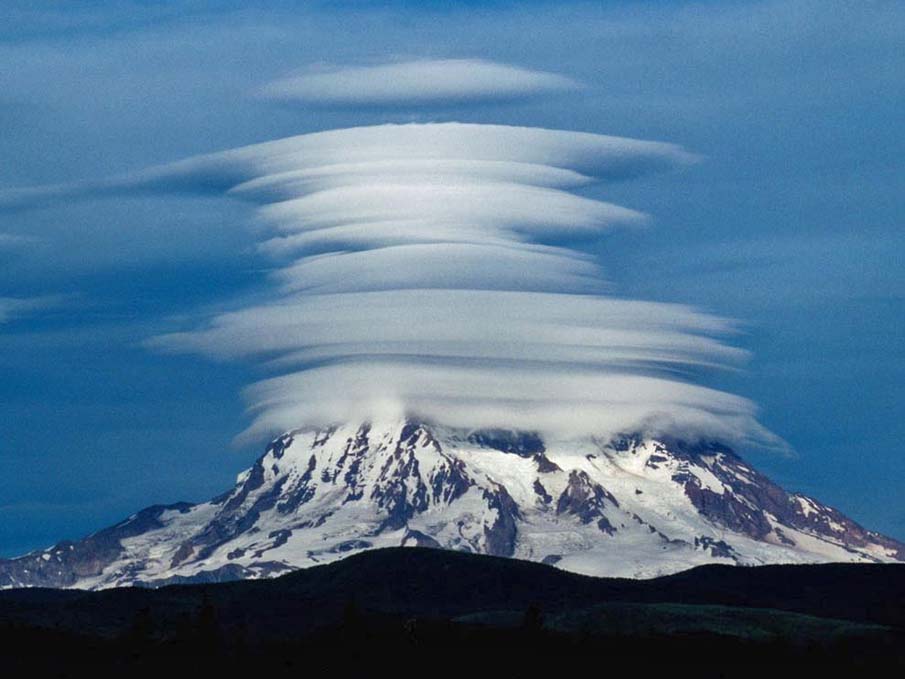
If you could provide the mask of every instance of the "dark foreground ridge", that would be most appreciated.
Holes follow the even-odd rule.
[[[751,567],[705,566],[668,577],[645,581],[585,577],[536,563],[424,548],[396,548],[366,552],[328,565],[302,570],[271,580],[171,586],[159,589],[126,588],[94,592],[34,589],[0,591],[0,623],[7,676],[73,676],[90,667],[94,675],[120,673],[130,676],[180,676],[201,671],[212,676],[300,676],[311,672],[354,673],[379,669],[432,667],[464,673],[561,671],[584,662],[628,663],[635,673],[663,669],[696,676],[754,676],[770,668],[797,666],[829,675],[890,665],[905,669],[905,566],[841,564]]]

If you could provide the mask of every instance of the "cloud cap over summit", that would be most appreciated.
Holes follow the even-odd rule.
[[[393,411],[458,425],[511,426],[579,434],[676,427],[737,440],[772,440],[754,419],[755,406],[746,400],[695,384],[699,373],[736,365],[746,355],[722,343],[733,324],[683,306],[607,297],[601,267],[578,247],[549,244],[597,239],[610,230],[646,223],[645,214],[577,193],[590,184],[633,178],[686,165],[696,158],[676,145],[575,132],[510,126],[446,123],[372,126],[313,133],[189,159],[84,188],[88,191],[196,191],[223,193],[257,204],[262,249],[277,260],[272,297],[216,316],[199,326],[159,336],[149,345],[224,359],[252,359],[270,375],[246,392],[255,421],[249,432],[263,434],[307,424],[366,420]]]

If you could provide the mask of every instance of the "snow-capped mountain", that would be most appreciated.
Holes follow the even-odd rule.
[[[784,491],[723,445],[627,436],[616,439],[545,440],[531,432],[454,430],[410,420],[292,431],[276,438],[253,466],[240,475],[234,488],[209,502],[150,507],[113,526],[77,542],[69,542],[0,563],[0,587],[42,586],[87,588],[264,577],[334,560],[360,550],[399,545],[442,547],[545,562],[571,571],[606,576],[651,577],[706,563],[751,564],[839,561],[905,561],[905,545],[863,528],[835,510],[805,496]]]

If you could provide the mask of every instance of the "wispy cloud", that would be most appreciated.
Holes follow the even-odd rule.
[[[0,232],[0,251],[18,249],[34,242],[35,239],[16,234]]]
[[[579,83],[562,75],[478,59],[408,60],[396,63],[358,66],[326,66],[273,81],[260,90],[263,96],[279,101],[331,107],[357,107],[418,108],[440,106],[518,101],[579,88]]]
[[[60,307],[72,298],[64,295],[46,295],[48,296],[24,297],[6,297],[0,296],[0,323],[6,323],[20,317]]]

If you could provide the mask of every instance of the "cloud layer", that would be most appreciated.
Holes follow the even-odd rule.
[[[271,274],[276,290],[273,301],[214,317],[207,326],[155,338],[154,347],[199,353],[225,360],[255,360],[276,375],[249,388],[246,395],[256,418],[250,433],[272,432],[307,424],[408,413],[457,426],[497,426],[552,430],[574,434],[661,428],[705,431],[734,438],[764,437],[748,401],[694,384],[690,378],[704,370],[737,364],[745,355],[716,339],[732,331],[730,323],[686,307],[607,297],[598,263],[580,252],[556,245],[643,223],[644,214],[575,193],[593,182],[631,178],[692,163],[695,157],[670,144],[543,129],[452,124],[374,126],[306,135],[190,160],[119,181],[122,186],[215,187],[258,204],[263,248],[281,264]]]
[[[570,245],[646,222],[645,214],[577,193],[594,182],[623,180],[687,165],[696,158],[672,144],[536,128],[446,123],[360,127],[299,136],[193,158],[117,178],[8,195],[8,208],[65,197],[141,191],[224,193],[256,204],[262,249],[274,258],[272,299],[216,316],[202,326],[153,338],[148,344],[159,349],[258,363],[269,376],[245,392],[255,419],[247,433],[255,437],[301,426],[406,414],[461,427],[510,427],[570,434],[611,434],[636,430],[705,433],[737,440],[768,440],[747,400],[695,384],[696,376],[716,368],[734,367],[746,357],[720,340],[733,330],[729,322],[684,306],[610,297],[598,263]]]
[[[325,68],[273,81],[263,88],[262,95],[274,100],[320,106],[343,107],[417,108],[456,105],[467,103],[493,103],[523,100],[546,94],[577,89],[579,84],[565,76],[477,59],[445,59],[441,60],[420,60],[365,66]]]

